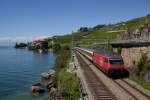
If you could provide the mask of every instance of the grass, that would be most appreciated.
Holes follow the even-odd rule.
[[[148,90],[150,90],[150,83],[148,83],[142,80],[139,80],[136,76],[131,74],[129,78],[130,80],[134,81],[143,87]]]
[[[67,72],[68,65],[70,60],[71,54],[70,48],[67,46],[63,46],[65,47],[60,47],[62,48],[58,50],[60,50],[55,62],[55,67],[54,67],[56,71],[56,79],[59,90],[61,97],[63,97],[64,100],[78,100],[80,92],[79,91],[79,81],[78,79],[74,74]]]
[[[120,30],[121,29],[125,29],[137,27],[140,25],[144,24],[146,22],[150,22],[150,16],[145,16],[141,17],[129,20],[128,21],[117,24],[113,25],[112,28],[112,29],[116,29]]]
[[[109,32],[109,31],[126,30],[130,28],[134,28],[140,26],[138,25],[142,25],[146,22],[150,22],[150,16],[143,16],[145,17],[141,17],[137,18],[124,22],[113,24],[109,26],[106,26],[102,28],[96,29],[91,29],[86,32],[82,32],[78,31],[73,33],[73,36],[74,44],[79,45],[91,45],[95,43],[98,43],[105,42],[109,39],[110,40],[117,39],[115,38],[122,34],[122,32]],[[64,84],[69,81],[66,81],[69,80],[74,83],[71,84],[74,86],[70,86],[73,88],[74,92],[72,92],[72,93],[78,94],[77,90],[77,81],[74,82],[75,76],[73,76],[66,72],[66,61],[70,58],[67,58],[65,53],[61,53],[65,55],[62,56],[62,54],[60,58],[58,59],[60,60],[63,58],[63,60],[62,61],[57,61],[60,62],[56,65],[59,66],[58,78],[60,81],[61,85],[59,85],[63,88],[62,92],[66,93],[65,90],[67,87],[68,86]],[[60,44],[67,44],[71,43],[72,39],[72,34],[67,34],[69,35],[65,35],[58,38],[56,42]],[[149,90],[150,90],[150,84],[145,82],[142,80],[133,75],[132,75],[128,78],[136,82],[145,88]],[[74,77],[74,78],[70,78],[70,77]],[[76,85],[74,85],[75,83]]]
[[[88,44],[89,45],[96,43],[99,43],[107,41],[108,38],[110,40],[115,39],[119,34],[120,36],[120,32],[110,32],[112,33],[105,31],[107,30],[91,30],[87,32],[77,32],[73,33],[73,38],[74,44],[83,45],[83,44],[86,45]],[[71,42],[72,38],[71,40],[72,36],[70,35],[66,35],[62,37],[57,40],[58,43],[67,43]]]
[[[62,36],[58,38],[55,42],[60,43],[58,44],[62,44],[69,43],[71,40],[71,35],[69,34]]]
[[[78,100],[79,98],[79,83],[78,79],[75,75],[68,72],[67,73],[65,69],[62,69],[58,74],[58,79],[59,81],[58,82],[60,85],[59,84],[60,92],[62,96],[65,100]]]
[[[122,32],[115,32],[109,33],[108,31],[126,30],[129,28],[133,28],[138,26],[141,25],[142,25],[146,22],[150,22],[150,16],[143,16],[145,17],[141,17],[133,19],[128,21],[115,24],[113,24],[110,26],[106,26],[102,28],[96,29],[90,29],[86,32],[78,31],[73,33],[73,35],[74,43],[80,45],[90,45],[96,43],[94,42],[98,43],[105,42],[107,38],[108,39],[109,38],[111,40],[115,39],[118,36],[122,34]],[[72,35],[71,34],[67,34],[67,35],[62,36],[56,41],[59,43],[70,43],[72,39]]]
[[[142,55],[139,61],[137,62],[136,67],[133,74],[132,72],[129,78],[130,79],[136,82],[146,89],[150,90],[150,83],[146,82],[144,78],[146,76],[144,75],[150,68],[150,61],[147,55],[146,54],[142,54]]]
[[[129,28],[134,27],[136,27],[140,25],[146,23],[144,22],[149,22],[150,20],[150,16],[143,16],[145,17],[141,17],[131,20],[130,20],[126,22],[126,26]]]

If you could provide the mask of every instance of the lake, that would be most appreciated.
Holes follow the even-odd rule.
[[[30,51],[27,49],[16,49],[12,46],[0,46],[0,100],[46,100],[47,98],[47,96],[42,96],[36,97],[31,95],[30,92],[30,86],[35,83],[38,82],[40,82],[40,74],[47,71],[53,67],[56,56],[52,53],[54,52],[41,53]]]

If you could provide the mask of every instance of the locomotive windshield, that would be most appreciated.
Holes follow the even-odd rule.
[[[121,59],[109,59],[109,63],[112,64],[123,64],[123,60]]]

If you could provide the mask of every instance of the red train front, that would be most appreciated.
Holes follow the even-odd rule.
[[[119,55],[108,51],[102,50],[104,51],[94,51],[93,54],[92,58],[94,63],[104,72],[111,77],[115,77],[117,76],[119,77],[126,74],[126,72],[123,61],[122,57]]]

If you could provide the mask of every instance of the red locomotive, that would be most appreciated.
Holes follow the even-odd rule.
[[[98,65],[99,68],[105,73],[111,77],[121,77],[119,76],[123,77],[121,76],[125,77],[128,77],[129,72],[128,74],[127,70],[125,70],[124,63],[122,57],[120,55],[107,51],[103,50],[99,50],[101,51],[94,51],[92,57],[93,62],[97,65]]]

